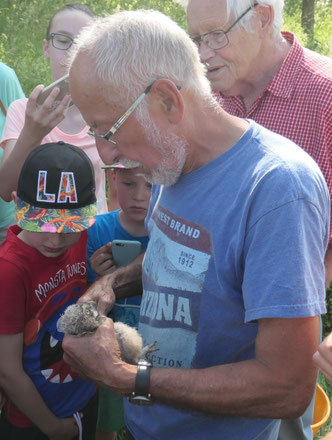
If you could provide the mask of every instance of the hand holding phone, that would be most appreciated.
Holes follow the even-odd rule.
[[[69,86],[69,74],[67,74],[52,83],[41,91],[37,99],[37,104],[42,105],[47,98],[55,87],[59,88],[60,90],[54,102],[54,106],[55,106],[59,105],[62,100],[65,96],[65,95],[70,93]],[[68,106],[72,105],[72,101],[71,100]]]
[[[91,268],[99,277],[103,276],[112,272],[116,269],[113,259],[112,254],[112,243],[108,242],[93,253],[90,258],[89,261]]]

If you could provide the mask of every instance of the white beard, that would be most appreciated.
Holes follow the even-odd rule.
[[[145,175],[143,170],[142,174],[147,181],[152,184],[157,184],[167,186],[175,185],[182,173],[187,157],[187,152],[186,150],[187,142],[172,132],[167,134],[163,133],[149,116],[145,117],[140,116],[138,119],[144,131],[145,138],[153,141],[153,147],[162,154],[162,159],[161,164],[157,167],[152,169],[144,166],[148,171]],[[171,164],[172,169],[169,169]]]

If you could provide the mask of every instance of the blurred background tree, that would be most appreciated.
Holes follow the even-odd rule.
[[[66,4],[78,2],[89,5],[99,15],[104,16],[123,9],[131,10],[140,8],[149,9],[157,9],[169,15],[183,27],[185,23],[185,15],[182,7],[171,0],[101,0],[97,2],[82,0],[43,0],[0,0],[0,60],[14,68],[27,96],[37,84],[48,84],[51,80],[51,76],[48,61],[44,57],[42,51],[42,41],[45,37],[46,30],[50,18],[57,9]]]

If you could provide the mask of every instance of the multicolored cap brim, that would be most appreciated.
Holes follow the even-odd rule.
[[[17,199],[15,210],[17,225],[22,229],[32,232],[68,233],[81,232],[89,228],[94,224],[97,213],[97,208],[95,203],[76,209],[49,209],[33,206],[17,197]]]

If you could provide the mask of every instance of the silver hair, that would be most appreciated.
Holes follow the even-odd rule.
[[[226,0],[227,17],[227,21],[230,17],[234,17],[235,20],[248,8],[256,3],[265,6],[272,6],[274,10],[274,19],[271,33],[273,37],[277,37],[281,30],[283,23],[283,16],[284,0],[235,0]],[[250,13],[246,14],[244,18],[240,20],[239,25],[241,25],[249,32],[251,32],[250,23],[250,17],[254,14],[254,10]],[[186,11],[190,0],[172,0],[175,2],[181,4]]]
[[[257,1],[249,0],[226,0],[227,6],[227,13],[235,18],[239,17],[245,10],[256,3],[263,6],[272,6],[274,10],[274,19],[271,34],[273,37],[277,37],[280,33],[283,22],[283,12],[284,0],[255,0]],[[241,20],[240,24],[249,32],[251,31],[250,25],[249,21],[250,21],[251,14],[249,13]],[[252,14],[255,13],[253,9]]]
[[[73,64],[78,53],[83,53],[87,55],[91,66],[101,84],[107,85],[106,92],[114,94],[104,98],[115,103],[118,98],[124,106],[135,98],[149,85],[156,79],[164,78],[172,81],[183,89],[206,100],[211,98],[211,88],[206,76],[205,66],[200,62],[198,51],[184,30],[168,17],[160,12],[147,10],[138,10],[134,11],[123,11],[107,17],[98,19],[82,31],[75,41],[68,64]]]

